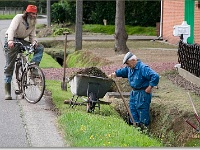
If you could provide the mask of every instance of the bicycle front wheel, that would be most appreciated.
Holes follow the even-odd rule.
[[[40,67],[39,67],[36,65],[31,65],[27,68],[29,69],[23,73],[22,78],[22,91],[25,99],[30,103],[34,104],[40,101],[44,93],[45,87],[45,77],[43,72]]]
[[[17,61],[15,69],[16,81],[18,86],[18,90],[15,91],[16,94],[20,94],[22,91],[21,87],[22,87],[21,83],[22,75],[23,72],[22,65],[21,66],[19,61],[18,63]]]

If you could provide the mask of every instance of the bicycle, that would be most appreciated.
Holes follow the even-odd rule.
[[[16,81],[18,86],[18,90],[15,91],[16,96],[17,95],[21,95],[23,99],[24,98],[30,103],[35,104],[40,101],[44,93],[45,87],[45,77],[43,72],[41,68],[34,63],[36,62],[30,62],[31,56],[31,54],[35,51],[35,47],[34,49],[36,43],[28,45],[28,46],[23,45],[23,43],[19,42],[14,42],[15,46],[20,46],[20,50],[17,56],[15,65],[15,69]]]

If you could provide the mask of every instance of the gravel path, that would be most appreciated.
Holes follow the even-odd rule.
[[[64,72],[63,74],[64,69],[62,68],[49,68],[47,69],[43,69],[45,76],[47,80],[62,80],[63,78],[63,76]],[[160,72],[167,71],[165,70],[170,70],[174,69],[174,65],[178,63],[176,62],[163,62],[165,63],[161,62],[162,63],[158,62],[159,63],[148,63],[149,66],[153,69],[159,73]],[[115,63],[117,64],[114,64],[102,67],[100,69],[108,75],[109,74],[113,72],[117,69],[123,67],[123,65],[119,65],[119,63]],[[82,68],[66,68],[66,77],[69,77],[73,72],[77,72],[77,71]]]

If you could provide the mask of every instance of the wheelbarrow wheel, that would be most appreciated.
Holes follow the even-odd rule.
[[[89,93],[87,104],[87,112],[89,113],[94,112],[95,106],[96,104],[95,100],[96,102],[96,95],[93,93]]]

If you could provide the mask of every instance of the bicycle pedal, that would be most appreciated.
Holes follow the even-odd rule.
[[[20,95],[22,92],[19,90],[15,90],[15,93],[16,95]]]

